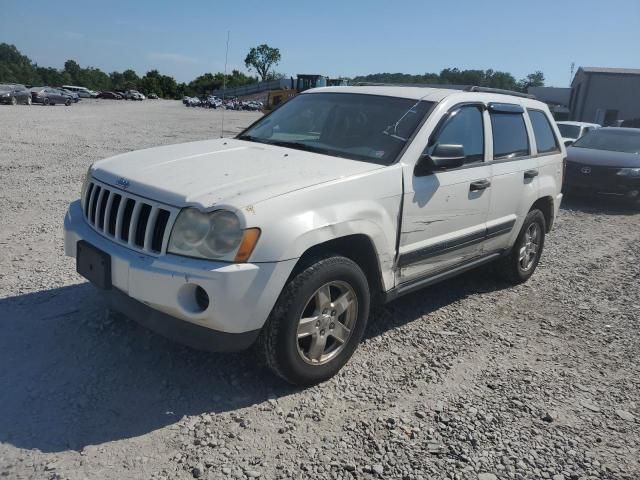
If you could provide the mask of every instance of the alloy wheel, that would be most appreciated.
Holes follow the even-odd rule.
[[[529,271],[535,264],[541,241],[541,233],[540,226],[535,222],[530,224],[525,233],[519,253],[519,260],[520,268],[525,272]]]
[[[347,283],[343,281],[333,281],[325,284],[321,287],[309,298],[298,322],[297,331],[297,350],[304,362],[313,365],[320,365],[329,362],[342,352],[350,337],[358,317],[358,301],[354,289]]]

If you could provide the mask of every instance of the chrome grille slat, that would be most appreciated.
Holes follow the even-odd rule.
[[[151,250],[151,242],[153,235],[155,222],[156,222],[159,213],[159,209],[157,207],[153,206],[149,215],[148,221],[147,221],[143,247],[145,251]]]
[[[108,227],[111,209],[113,201],[115,196],[114,192],[110,191],[109,190],[108,198],[105,210],[102,229],[105,234],[108,234]]]
[[[137,231],[139,217],[142,206],[142,202],[136,202],[133,211],[129,227],[128,242],[129,246],[133,246],[134,244]]]
[[[165,254],[172,226],[177,216],[179,209],[168,206],[127,193],[117,188],[92,180],[88,187],[84,211],[85,220],[94,230],[118,244],[125,246],[131,249],[154,255]],[[128,232],[128,236],[122,236]]]
[[[100,192],[96,201],[96,203],[94,208],[92,217],[93,223],[96,228],[100,228],[98,225],[103,196],[104,196],[106,190],[103,188],[101,188]]]

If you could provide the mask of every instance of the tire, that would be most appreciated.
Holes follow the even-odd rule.
[[[526,282],[534,273],[541,257],[544,246],[546,227],[546,221],[543,213],[539,210],[535,209],[530,211],[527,215],[514,245],[508,255],[501,259],[497,262],[498,272],[501,277],[512,284],[518,284]],[[531,250],[535,247],[535,251]]]
[[[43,105],[46,106],[50,104],[50,100],[48,98],[44,98],[43,101]]]
[[[65,102],[65,106],[70,106],[71,104],[70,98],[69,100],[68,98]]]
[[[30,95],[29,97],[27,97],[25,104],[30,106],[31,104],[32,106],[32,99]]]
[[[295,275],[285,286],[260,336],[259,346],[267,364],[272,371],[289,383],[302,386],[312,385],[328,379],[337,373],[349,360],[362,338],[369,315],[370,293],[366,276],[357,264],[351,260],[339,255],[318,259]]]
[[[10,100],[10,104],[14,106],[18,104],[16,97],[14,96],[12,96]]]

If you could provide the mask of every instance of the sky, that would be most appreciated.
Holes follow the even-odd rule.
[[[0,0],[0,41],[12,44],[40,65],[61,68],[67,59],[75,59],[82,66],[95,66],[107,72],[132,68],[140,75],[154,68],[186,83],[204,72],[224,71],[227,31],[230,36],[227,68],[245,71],[244,59],[250,48],[265,43],[280,49],[282,59],[276,70],[289,76],[301,73],[317,73],[333,77],[385,72],[419,73],[438,72],[444,68],[507,70],[519,79],[536,70],[544,71],[547,85],[562,87],[569,85],[571,65],[640,68],[640,0],[528,0],[442,0],[438,1],[402,0],[279,1],[149,0],[99,2],[90,0],[41,1]]]

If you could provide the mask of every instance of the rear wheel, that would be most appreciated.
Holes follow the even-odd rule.
[[[278,375],[291,384],[311,385],[328,379],[337,373],[347,362],[357,347],[363,335],[369,314],[370,294],[366,277],[358,265],[345,257],[334,256],[318,260],[296,275],[284,288],[263,330],[260,342],[267,365]]]
[[[69,99],[68,98],[65,102],[65,106],[70,106],[71,104],[71,100]]]
[[[10,104],[13,105],[17,105],[17,100],[15,96],[12,96],[10,100]]]
[[[524,222],[520,232],[510,253],[505,257],[498,261],[498,272],[504,279],[512,283],[517,284],[527,281],[533,274],[539,262],[543,250],[545,237],[546,225],[545,217],[541,211],[536,209],[529,212]]]
[[[28,96],[25,103],[27,104],[25,105],[30,105],[32,104],[32,100],[31,96]]]

